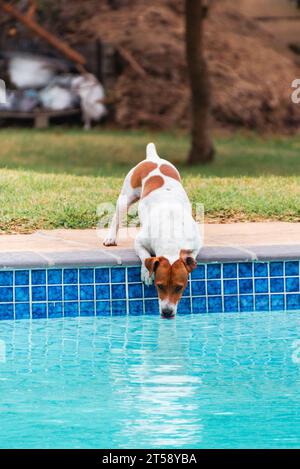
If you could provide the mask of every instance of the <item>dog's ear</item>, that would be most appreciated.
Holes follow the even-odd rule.
[[[151,277],[154,272],[155,274],[155,272],[159,265],[161,259],[159,258],[161,257],[149,257],[151,258],[146,258],[144,262],[145,262],[145,265],[149,272],[149,277]]]
[[[197,266],[197,262],[196,261],[192,255],[192,251],[190,250],[181,250],[180,253],[180,258],[184,263],[186,268],[189,273],[193,271]]]

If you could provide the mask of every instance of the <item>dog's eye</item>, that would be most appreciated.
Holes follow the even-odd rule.
[[[157,284],[157,286],[160,290],[164,291],[165,288],[164,285],[160,284]]]
[[[175,292],[178,293],[182,290],[183,287],[181,285],[177,285],[175,288]]]

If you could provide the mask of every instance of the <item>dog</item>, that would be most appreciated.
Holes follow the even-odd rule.
[[[146,159],[134,167],[127,175],[117,202],[116,211],[112,220],[108,237],[102,242],[106,246],[113,246],[117,244],[117,235],[120,224],[130,205],[139,200],[138,212],[141,225],[141,229],[135,239],[135,250],[141,261],[141,279],[148,286],[154,281],[158,293],[160,312],[162,316],[170,318],[176,315],[178,304],[187,285],[189,274],[197,267],[196,257],[203,244],[198,226],[193,218],[191,205],[181,182],[180,174],[173,164],[159,157],[154,144],[149,142],[146,149]]]

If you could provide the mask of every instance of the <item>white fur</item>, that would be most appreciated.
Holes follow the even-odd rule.
[[[192,216],[192,209],[187,195],[181,183],[173,178],[161,174],[158,167],[148,174],[143,183],[143,187],[148,178],[157,174],[161,175],[165,181],[163,186],[155,190],[139,201],[139,216],[141,228],[135,240],[135,250],[142,262],[141,273],[142,281],[148,285],[152,283],[153,278],[149,277],[149,273],[145,265],[145,259],[152,256],[165,256],[172,265],[178,258],[182,249],[191,250],[195,259],[203,244],[198,227]],[[127,209],[134,199],[140,196],[143,188],[133,190],[130,183],[131,176],[134,168],[126,176],[117,204],[117,209],[112,222],[109,235],[104,241],[104,246],[115,245],[119,225]],[[162,164],[173,165],[158,156],[154,144],[150,142],[147,146],[146,155],[149,160]],[[176,305],[168,305],[176,314]],[[160,303],[160,307],[165,306]]]
[[[159,157],[157,153],[155,145],[152,142],[148,144],[146,148],[146,159],[149,160],[156,161],[154,160],[159,160]]]

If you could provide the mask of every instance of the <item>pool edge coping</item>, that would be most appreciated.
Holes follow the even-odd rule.
[[[125,266],[140,265],[140,260],[133,249],[117,249],[113,248],[112,250],[106,249],[55,251],[22,251],[0,252],[0,269],[46,268],[57,267],[68,267],[72,266],[81,267],[87,266],[91,267],[100,266]],[[300,244],[287,245],[267,245],[245,246],[209,246],[202,248],[197,258],[197,263],[232,262],[259,261],[286,260],[300,259]]]

